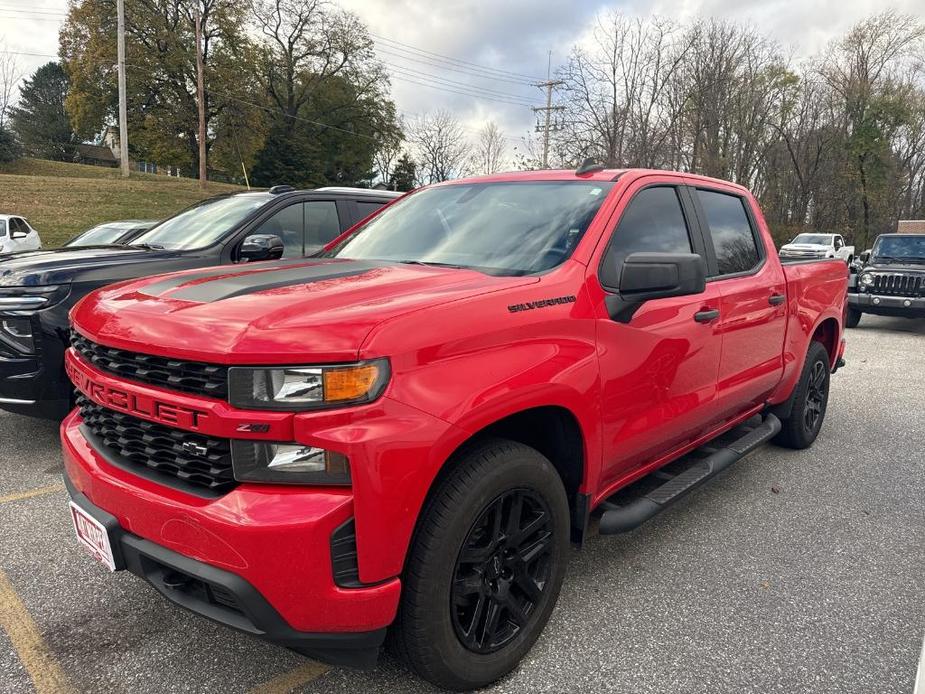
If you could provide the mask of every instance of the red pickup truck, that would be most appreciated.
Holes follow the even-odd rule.
[[[462,690],[487,685],[515,667],[543,630],[559,594],[569,548],[596,526],[602,534],[630,531],[767,440],[798,449],[813,444],[825,416],[830,376],[842,362],[847,269],[840,260],[781,264],[757,204],[746,188],[682,173],[585,167],[578,170],[518,173],[439,184],[407,195],[337,239],[316,258],[193,270],[109,286],[90,295],[72,309],[73,337],[65,368],[79,391],[78,407],[61,425],[67,480],[77,539],[112,570],[126,569],[145,579],[171,601],[219,622],[337,664],[373,664],[386,634],[415,673],[442,687]]]

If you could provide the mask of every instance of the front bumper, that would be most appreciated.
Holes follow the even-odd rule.
[[[36,347],[36,354],[28,356],[16,354],[10,347],[0,346],[0,408],[19,414],[57,420],[61,420],[71,408],[72,387],[64,372],[63,357],[66,345],[54,330],[46,331],[38,315],[33,320],[33,337]]]
[[[401,582],[396,578],[356,588],[343,588],[335,585],[331,557],[331,534],[353,516],[353,500],[349,488],[288,488],[265,485],[241,485],[218,499],[200,498],[141,478],[114,466],[90,446],[81,432],[79,414],[75,412],[62,423],[62,440],[66,475],[72,499],[109,528],[125,568],[145,579],[171,601],[215,621],[338,664],[369,665],[375,662],[378,648],[397,610]]]
[[[881,295],[864,292],[848,292],[848,305],[867,313],[886,315],[918,317],[925,317],[925,297],[909,297]]]

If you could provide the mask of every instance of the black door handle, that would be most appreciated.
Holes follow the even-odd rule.
[[[694,314],[694,320],[701,323],[707,323],[714,320],[720,316],[720,311],[717,309],[709,309],[700,311]]]
[[[774,305],[779,305],[785,302],[786,298],[784,294],[772,294],[768,300],[769,304]]]

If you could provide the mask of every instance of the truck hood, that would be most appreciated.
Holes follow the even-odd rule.
[[[802,244],[786,244],[781,247],[782,250],[811,251],[826,251],[831,247],[823,244]]]
[[[116,348],[207,362],[233,364],[311,363],[355,360],[365,339],[373,328],[393,317],[436,305],[539,281],[534,277],[495,277],[471,270],[371,261],[330,259],[301,260],[229,266],[166,275],[105,288],[89,295],[72,310],[74,326],[90,339]]]
[[[177,251],[153,250],[121,246],[88,246],[84,247],[19,252],[0,256],[0,287],[21,286],[43,286],[69,283],[76,280],[105,281],[110,282],[158,272],[147,265],[174,260],[183,253]]]
[[[866,271],[886,273],[895,272],[909,273],[912,274],[925,273],[925,262],[919,261],[905,261],[901,260],[893,261],[878,260],[877,258],[873,258],[862,268],[861,273]]]

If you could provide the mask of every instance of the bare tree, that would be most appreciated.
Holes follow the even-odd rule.
[[[565,156],[574,161],[592,157],[608,166],[655,166],[662,160],[680,105],[669,100],[669,87],[674,76],[685,61],[691,39],[680,32],[676,24],[665,18],[633,19],[616,12],[609,12],[598,18],[589,48],[574,48],[567,66],[559,74],[564,81],[565,123],[557,144]]]
[[[492,174],[500,172],[508,166],[506,139],[499,127],[492,121],[488,121],[479,131],[474,153],[470,160],[471,169],[473,174]]]
[[[23,75],[15,55],[6,50],[5,44],[0,43],[0,129],[4,128],[7,124],[8,113],[13,104],[17,86]]]
[[[458,120],[446,110],[438,110],[431,113],[421,115],[410,124],[408,138],[414,149],[420,182],[426,184],[439,182],[465,175],[468,156],[468,144],[463,130]]]

